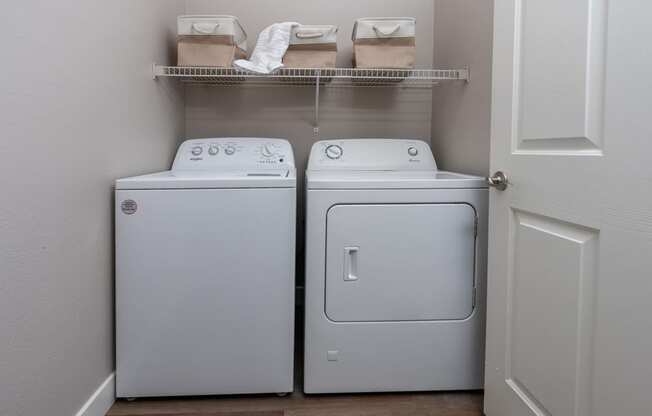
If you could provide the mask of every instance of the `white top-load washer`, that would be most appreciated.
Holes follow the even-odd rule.
[[[117,397],[126,397],[291,392],[293,388],[293,366],[296,173],[292,149],[285,139],[221,138],[185,141],[180,147],[171,170],[155,174],[117,180],[116,185],[116,322]]]
[[[327,393],[480,389],[483,385],[484,316],[487,234],[488,191],[483,178],[439,171],[428,144],[417,140],[350,139],[318,142],[313,146],[307,171],[304,390],[308,393]]]

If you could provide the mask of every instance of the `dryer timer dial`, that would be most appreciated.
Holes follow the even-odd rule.
[[[328,158],[332,160],[336,160],[341,158],[343,154],[343,150],[341,146],[337,145],[330,145],[325,148],[325,153]]]

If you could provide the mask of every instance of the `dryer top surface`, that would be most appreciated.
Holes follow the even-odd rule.
[[[482,189],[487,188],[485,178],[444,171],[309,171],[306,173],[307,189],[314,189]]]

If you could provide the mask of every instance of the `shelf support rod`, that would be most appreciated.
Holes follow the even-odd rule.
[[[316,76],[315,99],[315,116],[313,132],[315,136],[319,135],[319,112],[320,90],[320,83],[321,71],[317,70]]]

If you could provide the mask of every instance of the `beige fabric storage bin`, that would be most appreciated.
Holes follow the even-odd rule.
[[[178,17],[178,36],[177,40],[178,50],[178,66],[200,66],[231,67],[234,60],[246,58],[246,34],[236,17],[223,15],[189,15]]]
[[[353,64],[355,68],[374,69],[409,69],[414,68],[416,61],[416,19],[412,18],[363,18],[356,21],[353,32]]]
[[[336,64],[337,50],[337,37],[338,27],[329,25],[300,25],[293,28],[290,39],[290,44],[283,58],[283,63],[286,68],[334,68]]]

